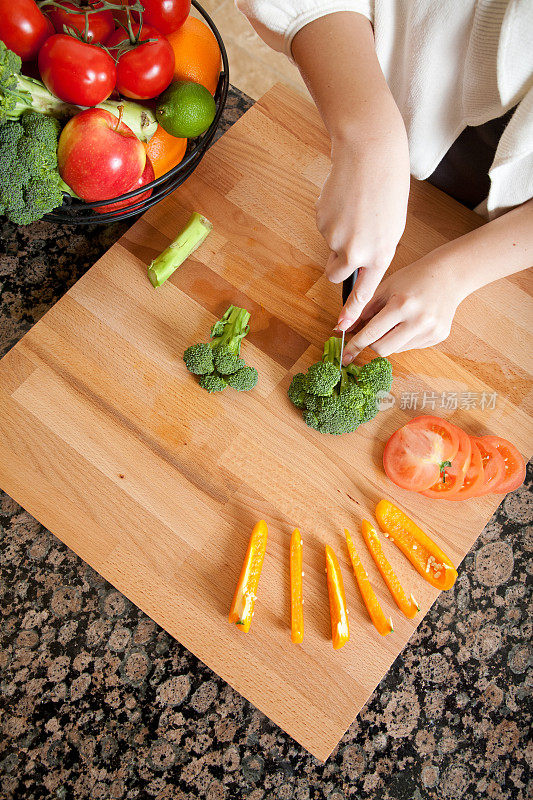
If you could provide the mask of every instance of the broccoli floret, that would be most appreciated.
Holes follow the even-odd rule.
[[[306,407],[307,390],[306,387],[306,375],[303,373],[296,373],[294,376],[287,392],[290,400],[296,407],[302,409]]]
[[[293,402],[292,394],[298,401],[294,404],[304,409],[303,418],[308,426],[320,432],[338,435],[353,431],[361,424],[374,418],[379,410],[380,392],[389,392],[392,382],[392,367],[386,358],[377,358],[363,367],[352,364],[347,367],[340,367],[340,351],[341,339],[332,336],[325,344],[323,360],[311,366],[306,375],[298,374],[289,388],[289,396]],[[327,377],[320,386],[320,392],[311,392],[310,383],[315,388],[313,381],[318,382],[324,373],[322,368],[327,364],[335,369],[334,383],[329,392],[323,392],[327,385]]]
[[[190,346],[184,353],[183,358],[188,370],[194,374],[201,375],[200,385],[210,391],[219,391],[229,385],[239,391],[248,391],[254,387],[258,380],[258,374],[255,368],[246,366],[245,362],[240,356],[241,344],[249,329],[248,325],[250,314],[247,310],[231,305],[221,319],[214,324],[211,330],[211,341]],[[206,380],[209,376],[213,376],[213,381]]]
[[[198,375],[205,375],[214,372],[213,351],[209,344],[204,343],[200,343],[191,346],[184,351],[183,358],[189,372]]]
[[[249,391],[255,387],[258,381],[258,372],[254,367],[246,366],[239,369],[235,372],[224,376],[227,384],[238,391]]]
[[[358,384],[365,388],[367,392],[371,391],[376,392],[380,391],[385,392],[389,392],[392,385],[392,366],[387,358],[378,357],[359,368],[355,367],[354,370],[356,374]]]
[[[331,394],[334,388],[340,380],[341,376],[340,365],[340,358],[341,340],[337,337],[331,337],[325,342],[322,360],[310,366],[306,374],[307,392],[319,396],[326,396]]]
[[[227,382],[222,376],[215,372],[214,373],[202,375],[199,380],[200,386],[208,392],[213,393],[223,391],[227,386]]]
[[[62,204],[63,194],[60,177],[57,168],[57,145],[59,133],[59,123],[54,119],[32,112],[24,113],[18,122],[10,121],[0,124],[0,211],[16,224],[28,224],[41,218],[46,214]]]

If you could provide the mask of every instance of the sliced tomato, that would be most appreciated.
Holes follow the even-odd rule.
[[[496,447],[490,442],[485,441],[480,437],[472,437],[472,441],[476,443],[480,451],[483,465],[484,483],[478,495],[483,495],[497,490],[499,485],[503,479],[505,474],[505,466],[503,458]]]
[[[495,447],[502,457],[504,464],[504,475],[497,486],[495,485],[492,491],[503,494],[510,492],[521,486],[525,479],[526,471],[526,463],[517,448],[507,440],[497,436],[485,436],[480,438],[485,444],[489,444]]]
[[[449,467],[445,467],[438,481],[429,489],[420,493],[425,496],[434,499],[449,499],[459,492],[462,486],[470,464],[472,448],[470,437],[461,429],[457,428],[459,435],[459,448]]]
[[[453,495],[448,498],[452,501],[464,500],[469,498],[478,496],[483,487],[484,481],[483,464],[480,450],[475,441],[471,440],[471,456],[470,463],[468,468],[461,488]]]
[[[420,416],[412,420],[394,433],[387,442],[383,456],[384,469],[388,477],[398,486],[413,491],[425,491],[437,483],[446,462],[452,462],[459,449],[459,428],[436,416]]]

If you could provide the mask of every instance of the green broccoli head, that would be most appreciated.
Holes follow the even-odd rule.
[[[218,372],[224,375],[228,375],[233,373],[245,366],[245,361],[232,351],[231,347],[225,346],[222,346],[213,348],[213,361]]]
[[[213,373],[214,369],[213,351],[209,344],[201,343],[190,346],[184,351],[183,359],[189,372],[198,375],[204,375]]]
[[[301,409],[306,407],[307,390],[306,377],[305,373],[298,373],[294,375],[287,393],[290,400],[296,407]]]
[[[57,121],[33,112],[27,112],[21,116],[20,121],[10,121],[0,124],[0,211],[16,224],[27,224],[40,219],[46,214],[62,204],[63,197],[57,165],[57,147],[59,128]]]
[[[312,394],[320,396],[326,396],[331,394],[341,378],[340,363],[341,339],[334,336],[328,339],[324,345],[322,360],[310,366],[307,372],[307,391]]]
[[[15,111],[19,98],[17,90],[18,80],[20,73],[22,63],[20,57],[6,47],[4,42],[0,40],[0,125],[10,118]]]
[[[381,357],[376,357],[369,362],[358,369],[357,378],[358,384],[366,390],[364,391],[383,392],[389,392],[392,385],[392,366],[388,359]]]
[[[314,411],[307,409],[304,413],[303,417],[306,424],[321,433],[326,433],[334,435],[341,435],[355,430],[359,424],[360,418],[356,410],[347,408],[341,401],[337,395],[331,398],[321,398],[328,401],[321,409]]]
[[[227,384],[238,391],[249,391],[255,387],[258,381],[258,372],[254,367],[246,366],[233,373],[225,376]]]
[[[213,393],[223,391],[228,385],[226,381],[222,376],[215,372],[210,373],[212,374],[205,374],[200,377],[199,382],[200,386],[208,392]]]

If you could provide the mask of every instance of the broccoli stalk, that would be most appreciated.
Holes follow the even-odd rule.
[[[54,117],[59,120],[68,119],[86,107],[65,103],[51,93],[41,81],[20,74],[21,59],[0,41],[0,124],[7,121],[16,121],[28,110]],[[119,119],[119,108],[122,107],[122,120],[142,142],[148,142],[157,128],[157,122],[153,111],[149,108],[127,100],[108,100],[96,106],[108,111]]]
[[[155,288],[162,286],[174,272],[202,243],[212,229],[212,224],[201,214],[194,212],[185,226],[174,240],[150,265],[148,269],[148,277]]]

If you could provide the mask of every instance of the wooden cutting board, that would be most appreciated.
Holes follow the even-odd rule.
[[[209,152],[188,183],[137,222],[0,362],[0,486],[119,590],[318,758],[326,759],[438,595],[386,540],[383,545],[408,591],[413,591],[423,607],[417,620],[408,621],[399,614],[363,546],[359,526],[382,496],[393,498],[431,534],[456,563],[463,558],[500,501],[492,496],[459,504],[433,502],[392,487],[380,467],[383,443],[393,430],[419,412],[426,391],[426,414],[433,409],[476,434],[492,432],[511,438],[526,456],[531,452],[531,303],[525,274],[490,285],[460,307],[451,337],[441,347],[394,357],[396,405],[352,435],[328,437],[307,429],[285,395],[292,374],[316,360],[340,308],[340,290],[322,277],[327,250],[314,225],[314,204],[328,167],[328,141],[315,109],[306,100],[275,86]],[[259,369],[261,382],[253,393],[209,396],[186,371],[180,356],[189,344],[205,339],[212,323],[233,302],[252,311],[251,331],[242,352]],[[394,263],[396,268],[480,224],[482,220],[427,184],[414,183],[407,226]],[[261,517],[268,521],[270,534],[254,621],[248,636],[227,623],[227,613],[252,526]],[[168,244],[193,210],[201,211],[215,224],[211,236],[162,289],[154,290],[146,278],[147,263]],[[340,559],[350,612],[351,642],[338,652],[331,647],[323,544],[332,544]],[[395,632],[383,640],[371,626],[355,585],[343,539],[343,527],[351,529],[386,613],[394,616]],[[302,646],[291,645],[289,628],[288,545],[293,527],[300,526],[304,540],[305,638]],[[456,392],[458,409],[440,408],[441,397]],[[418,392],[418,410],[401,408]]]

